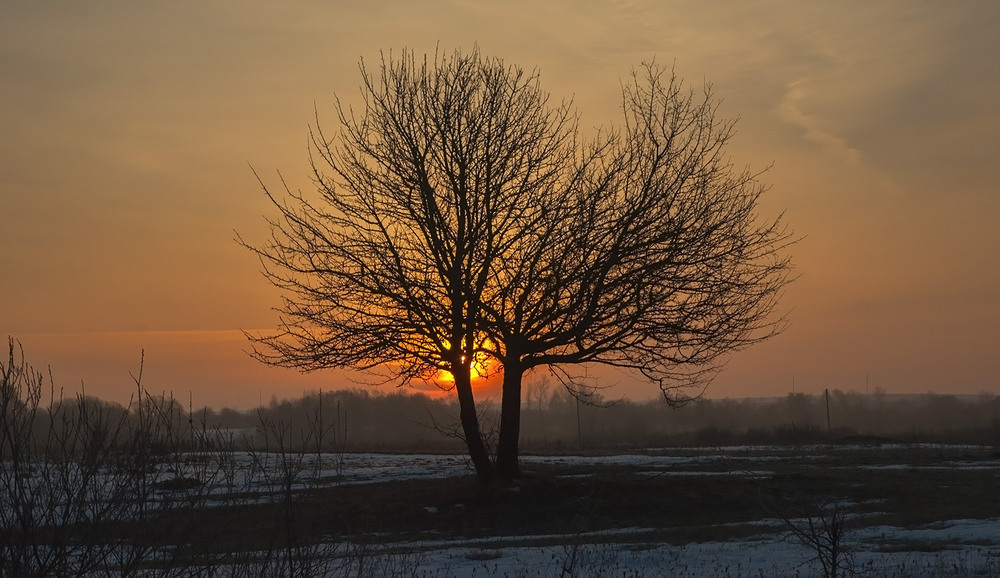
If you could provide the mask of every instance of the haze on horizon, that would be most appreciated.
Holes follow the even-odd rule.
[[[448,51],[473,47],[528,69],[536,67],[553,99],[574,98],[585,128],[615,121],[622,77],[646,58],[672,63],[691,86],[710,80],[726,115],[741,117],[731,152],[735,164],[770,168],[763,211],[780,212],[804,239],[793,251],[798,278],[783,298],[792,324],[783,335],[734,356],[706,393],[711,397],[774,396],[795,390],[808,393],[880,387],[889,392],[1000,393],[1000,71],[1000,5],[984,0],[950,4],[927,1],[804,3],[783,0],[702,4],[681,0],[488,4],[457,0],[336,5],[306,0],[279,4],[252,0],[209,3],[5,3],[0,14],[0,280],[0,334],[19,338],[31,363],[51,367],[57,386],[72,392],[83,379],[89,394],[126,401],[144,348],[143,384],[152,391],[191,392],[196,404],[248,408],[269,397],[296,397],[304,390],[358,385],[339,373],[305,375],[263,366],[246,356],[242,330],[273,328],[278,294],[259,274],[255,258],[233,242],[233,229],[252,242],[267,233],[262,215],[272,213],[247,163],[272,183],[280,170],[292,188],[309,189],[307,137],[315,113],[333,123],[333,96],[357,103],[359,57],[374,62],[382,50]],[[595,372],[594,377],[618,384],[613,392],[635,398],[652,397],[657,388],[631,386],[627,377]]]

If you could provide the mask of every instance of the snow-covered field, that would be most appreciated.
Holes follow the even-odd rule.
[[[823,576],[823,554],[789,531],[789,522],[806,528],[810,520],[762,519],[742,526],[754,526],[754,531],[739,533],[749,537],[675,545],[658,539],[664,529],[644,527],[550,535],[506,535],[490,537],[429,539],[404,542],[354,543],[331,537],[309,551],[312,556],[329,562],[314,569],[320,575],[422,576],[426,577],[607,576]],[[467,457],[460,455],[358,453],[285,454],[261,452],[183,453],[151,472],[150,482],[157,490],[149,494],[150,502],[197,497],[198,507],[278,501],[288,494],[320,488],[419,479],[439,479],[472,474]],[[844,534],[839,540],[841,573],[875,576],[1000,576],[1000,519],[955,519],[909,528],[872,524],[866,519],[879,508],[875,502],[860,509],[852,503]],[[558,466],[565,476],[584,477],[619,467],[633,474],[656,476],[743,476],[749,479],[767,479],[783,460],[819,459],[841,451],[887,452],[914,447],[888,446],[861,448],[848,446],[800,448],[736,447],[598,456],[560,455],[523,456],[524,468]],[[996,470],[1000,482],[1000,458],[942,460],[930,464],[896,463],[889,459],[856,467],[876,470],[967,469],[981,471]],[[934,446],[926,448],[954,453],[983,451],[977,446]],[[171,480],[199,480],[198,486],[170,485]],[[429,518],[439,514],[435,506],[425,506]],[[211,570],[225,576],[225,565]],[[33,481],[41,487],[46,480],[39,478]]]
[[[733,475],[765,477],[771,473],[765,468],[769,462],[802,458],[819,459],[829,452],[872,451],[886,452],[904,449],[954,450],[981,450],[982,446],[950,445],[909,445],[886,444],[875,448],[859,446],[803,446],[791,451],[787,448],[767,446],[742,446],[722,447],[709,450],[703,448],[673,449],[663,455],[656,452],[608,455],[524,455],[520,461],[528,470],[533,464],[572,467],[584,470],[594,467],[612,467],[631,468],[654,475],[700,476]],[[444,478],[471,474],[473,470],[468,456],[447,454],[323,453],[302,455],[299,463],[294,464],[293,488],[299,491],[320,486],[366,484],[416,479]],[[263,491],[281,482],[284,474],[281,454],[234,452],[232,468],[240,477],[232,482],[237,485],[250,482]],[[995,469],[1000,473],[999,459],[967,461],[955,460],[929,465],[898,463],[856,466],[869,469],[938,469],[942,468]],[[207,467],[215,467],[210,454],[188,454],[180,462],[185,465],[177,474],[195,476]],[[257,474],[252,481],[245,478],[255,460],[264,475]]]
[[[570,533],[562,535],[498,536],[491,538],[440,540],[381,544],[367,564],[390,575],[404,567],[418,576],[436,577],[455,576],[821,576],[824,572],[816,551],[791,534],[782,520],[766,519],[758,521],[761,531],[746,539],[673,545],[642,539],[655,533],[656,528],[634,528],[612,532]],[[949,520],[914,528],[864,524],[863,516],[853,520],[842,539],[841,569],[872,576],[1000,576],[1000,519]],[[807,454],[817,460],[827,452],[846,452],[872,448],[820,446],[790,453],[786,448],[734,447],[656,455],[648,454],[593,456],[523,456],[524,466],[557,465],[583,471],[574,476],[586,476],[588,468],[626,467],[652,475],[769,477],[768,464]],[[295,486],[303,489],[321,484],[359,484],[421,478],[439,478],[471,474],[471,469],[465,456],[441,455],[345,454],[306,457]],[[929,466],[893,462],[861,468],[960,468],[1000,470],[1000,459],[968,461],[956,460]],[[982,449],[974,446],[927,446],[931,449],[959,451]],[[335,544],[334,552],[354,552],[347,544]],[[905,447],[885,445],[878,449],[891,452]],[[437,513],[428,506],[429,516]],[[617,541],[626,534],[628,541]]]
[[[590,544],[581,546],[528,546],[510,545],[498,547],[484,541],[408,545],[410,550],[422,552],[413,559],[419,569],[418,576],[464,577],[479,576],[679,576],[690,577],[713,576],[748,577],[823,576],[823,569],[812,550],[779,532],[752,539],[688,544],[681,546],[639,542]],[[852,556],[844,565],[860,575],[890,577],[1000,576],[1000,523],[996,520],[957,520],[912,530],[876,525],[849,533],[844,541]],[[890,551],[892,547],[918,543],[928,550],[932,543],[937,551]],[[631,539],[635,539],[638,532],[633,529]],[[507,543],[516,539],[506,538]]]

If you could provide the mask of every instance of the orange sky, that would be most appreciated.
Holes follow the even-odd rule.
[[[334,92],[350,103],[358,94],[357,58],[377,59],[379,49],[449,50],[478,43],[483,53],[541,70],[543,86],[557,97],[574,96],[586,127],[614,121],[620,80],[631,66],[653,56],[671,63],[692,83],[711,80],[727,114],[742,116],[731,152],[736,163],[761,167],[773,161],[763,212],[781,211],[805,240],[794,250],[799,280],[785,295],[793,324],[783,336],[737,355],[708,391],[711,396],[782,395],[789,391],[820,392],[824,387],[865,390],[865,382],[892,392],[1000,392],[1000,128],[1000,5],[991,0],[950,3],[926,1],[808,3],[791,0],[739,2],[561,0],[552,2],[390,1],[358,3],[176,0],[169,2],[3,3],[0,16],[0,334],[17,336],[34,364],[51,367],[58,386],[124,401],[145,348],[144,385],[202,404],[247,408],[263,400],[353,384],[344,374],[307,375],[263,367],[247,357],[239,330],[272,328],[277,294],[260,276],[254,259],[232,241],[234,228],[250,241],[262,239],[268,208],[247,163],[270,180],[280,170],[294,187],[307,188],[307,130],[315,107],[332,123]],[[617,392],[639,398],[656,393],[616,375]]]

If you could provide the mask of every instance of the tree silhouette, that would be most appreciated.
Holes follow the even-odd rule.
[[[326,367],[383,368],[395,380],[432,379],[443,369],[453,374],[465,439],[479,476],[509,481],[519,477],[518,450],[522,377],[531,368],[548,366],[580,395],[567,366],[598,363],[630,370],[657,384],[669,400],[679,403],[691,397],[689,388],[706,383],[725,354],[776,334],[784,322],[771,316],[791,266],[784,250],[793,240],[779,218],[760,220],[755,211],[764,188],[755,172],[734,169],[724,153],[735,122],[717,118],[718,105],[708,86],[700,96],[656,64],[644,65],[623,88],[623,125],[583,142],[571,105],[550,106],[536,75],[473,52],[418,61],[412,53],[383,57],[377,78],[361,64],[363,105],[357,112],[338,103],[340,132],[329,140],[318,127],[312,135],[317,200],[287,190],[282,201],[267,193],[279,211],[269,243],[259,249],[239,241],[259,255],[267,278],[285,292],[278,333],[252,336],[258,360],[312,371]],[[472,366],[491,356],[503,370],[500,434],[494,465],[479,428],[471,382]]]

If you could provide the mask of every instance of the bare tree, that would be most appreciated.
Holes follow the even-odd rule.
[[[319,198],[285,190],[281,202],[264,187],[281,216],[270,222],[272,233],[269,243],[259,248],[237,239],[260,257],[266,277],[284,292],[279,331],[272,335],[251,335],[255,356],[266,363],[309,370],[334,367],[387,371],[388,377],[404,385],[414,379],[435,381],[440,370],[453,375],[464,436],[478,474],[486,480],[492,476],[491,460],[480,433],[472,387],[472,368],[483,360],[486,335],[482,326],[482,306],[496,261],[520,241],[517,233],[533,229],[542,217],[542,201],[561,187],[575,152],[576,119],[568,103],[550,106],[536,75],[475,52],[418,59],[411,53],[383,56],[376,76],[361,62],[363,105],[357,110],[337,102],[339,132],[330,139],[317,124],[312,136],[312,165]]]
[[[657,384],[668,401],[680,404],[701,392],[729,353],[774,335],[785,325],[782,316],[772,317],[779,295],[789,279],[790,262],[785,250],[794,240],[780,217],[762,220],[757,214],[757,201],[766,188],[749,169],[735,170],[724,151],[734,132],[734,121],[717,117],[718,103],[707,86],[702,94],[686,88],[674,74],[652,63],[637,69],[623,91],[624,126],[591,145],[580,158],[570,195],[545,204],[545,218],[531,230],[520,231],[521,242],[493,265],[494,285],[499,293],[485,303],[491,353],[503,364],[502,416],[496,465],[502,480],[519,478],[518,449],[522,374],[533,367],[552,367],[577,396],[588,392],[564,367],[568,365],[595,363],[630,370]]]
[[[453,374],[464,437],[480,477],[519,478],[518,449],[522,376],[533,367],[547,366],[567,379],[566,366],[595,363],[631,370],[658,384],[668,400],[680,403],[691,397],[686,388],[706,383],[724,355],[776,334],[784,323],[770,318],[791,266],[783,251],[793,240],[780,219],[760,220],[755,211],[764,188],[755,172],[734,169],[724,153],[735,122],[717,118],[718,104],[708,87],[700,96],[657,65],[643,66],[623,89],[624,124],[585,143],[579,139],[576,117],[568,103],[550,106],[536,75],[473,52],[418,61],[412,53],[383,57],[376,77],[361,64],[363,105],[356,111],[337,102],[340,130],[332,140],[317,126],[311,137],[317,198],[285,190],[281,202],[262,185],[279,212],[269,243],[259,248],[240,241],[260,257],[267,278],[285,292],[278,333],[252,336],[255,357],[267,363],[310,370],[332,367],[384,370],[399,383],[434,379],[441,370]],[[494,467],[479,427],[472,387],[472,368],[490,356],[503,366],[500,434]],[[578,396],[586,391],[567,380]]]

